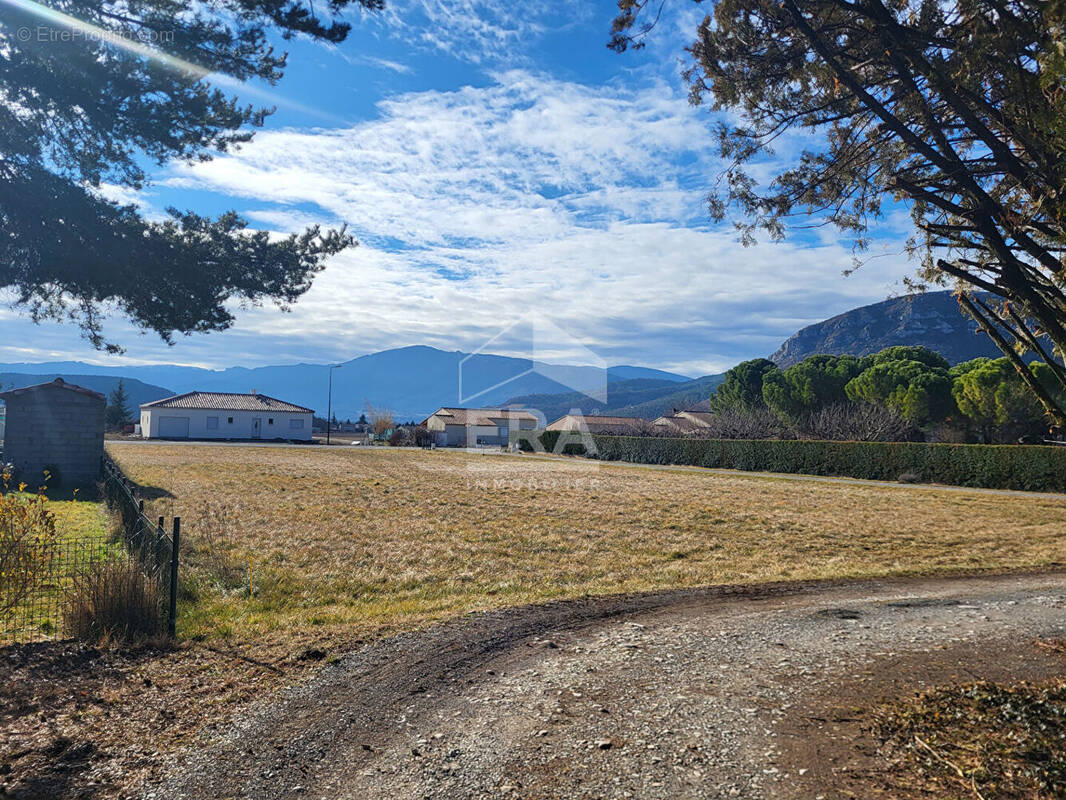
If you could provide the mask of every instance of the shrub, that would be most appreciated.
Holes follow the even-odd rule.
[[[163,626],[161,589],[158,582],[147,577],[134,561],[101,561],[75,577],[63,620],[64,634],[87,641],[114,640],[130,641],[149,638],[161,634]]]
[[[570,439],[575,440],[580,437],[591,436],[580,432],[552,430],[554,431],[543,431],[533,437],[539,439],[544,451],[551,453],[559,453],[567,455],[587,455],[587,450],[584,444],[578,441],[565,441],[560,449],[559,440],[565,434]],[[529,453],[533,448],[528,439],[524,437],[519,440],[519,449]]]
[[[388,442],[392,447],[429,447],[435,440],[433,434],[423,426],[407,425],[396,428],[389,437]]]
[[[55,517],[48,508],[46,497],[40,494],[28,498],[14,493],[0,494],[0,615],[8,614],[32,593],[43,575],[47,574],[57,551],[57,537]]]
[[[429,447],[434,443],[435,439],[434,435],[424,426],[421,425],[411,428],[414,446],[421,447]]]
[[[716,439],[762,439],[795,438],[788,426],[776,415],[766,408],[735,408],[717,412],[711,419],[708,427],[695,430],[691,435],[699,438]]]
[[[896,412],[889,408],[865,403],[856,404],[840,403],[809,414],[800,419],[797,426],[801,438],[842,441],[918,441],[921,437],[920,431]]]
[[[935,444],[911,442],[843,442],[812,440],[712,440],[688,438],[622,437],[598,435],[593,437],[599,459],[640,463],[675,464],[785,473],[842,476],[895,482],[904,473],[911,473],[920,481],[964,486],[1056,492],[1066,491],[1066,447]]]

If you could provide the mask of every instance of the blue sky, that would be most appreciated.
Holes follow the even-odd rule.
[[[279,109],[250,145],[202,165],[170,164],[156,171],[152,184],[137,195],[109,187],[112,196],[140,203],[150,215],[172,205],[208,214],[235,208],[259,227],[282,233],[313,223],[347,224],[361,244],[331,261],[308,294],[287,314],[270,306],[239,310],[236,327],[223,333],[180,338],[172,348],[113,317],[106,330],[127,352],[114,358],[96,352],[71,327],[33,324],[0,308],[0,362],[80,359],[100,363],[178,363],[213,367],[341,360],[387,348],[415,344],[473,351],[532,311],[608,362],[654,366],[694,375],[720,371],[745,358],[766,355],[798,327],[901,291],[900,279],[914,269],[900,252],[909,227],[896,212],[876,232],[873,253],[881,256],[849,278],[841,273],[852,264],[850,245],[827,228],[776,244],[743,248],[730,225],[713,226],[706,217],[705,194],[721,167],[709,133],[716,115],[688,105],[679,67],[701,11],[683,0],[673,3],[643,52],[616,55],[605,48],[614,3],[577,0],[525,5],[505,0],[393,0],[385,15],[355,18],[349,41],[335,47],[302,41],[283,43],[290,53],[290,69],[272,92]],[[805,142],[797,136],[781,142],[768,171],[796,154]],[[524,348],[501,337],[494,350],[517,355]]]

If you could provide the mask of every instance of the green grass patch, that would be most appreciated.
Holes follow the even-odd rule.
[[[57,635],[61,629],[62,615],[74,575],[94,563],[109,559],[124,552],[122,544],[113,540],[110,520],[101,502],[69,499],[48,501],[47,509],[56,519],[56,535],[54,546],[47,546],[47,555],[40,560],[40,568],[27,595],[6,613],[0,615],[0,644],[13,641],[25,641]]]
[[[49,502],[49,509],[56,517],[61,542],[87,542],[102,549],[109,548],[110,530],[110,521],[104,510],[102,503],[94,501],[81,501],[63,500]]]

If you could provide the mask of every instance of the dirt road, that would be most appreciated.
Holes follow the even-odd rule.
[[[857,710],[934,684],[963,680],[1039,679],[1064,672],[1063,657],[1033,644],[1037,638],[1066,636],[1066,573],[1040,575],[873,581],[837,585],[791,584],[724,588],[583,601],[475,615],[419,633],[384,640],[325,668],[314,680],[256,708],[216,740],[189,749],[147,796],[158,798],[516,798],[660,798],[892,796],[891,781]]]

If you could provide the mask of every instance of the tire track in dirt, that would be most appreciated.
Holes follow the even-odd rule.
[[[315,678],[257,706],[216,739],[191,748],[175,760],[167,777],[144,792],[152,798],[413,797],[621,797],[816,796],[852,778],[816,765],[836,761],[857,776],[874,769],[869,752],[857,761],[840,755],[855,741],[840,713],[812,723],[813,709],[877,692],[907,692],[927,680],[950,679],[966,663],[994,675],[1038,676],[1062,667],[1061,660],[1028,652],[1024,641],[1066,632],[1066,572],[1039,574],[732,586],[562,602],[474,615],[372,644],[323,669]]]

